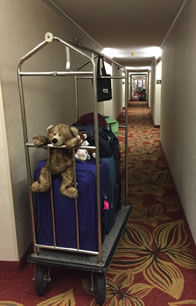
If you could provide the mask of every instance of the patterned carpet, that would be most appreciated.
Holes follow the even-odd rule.
[[[142,305],[151,306],[159,306],[196,305],[196,257],[195,247],[172,180],[168,170],[168,166],[160,145],[159,129],[153,126],[150,112],[146,102],[129,102],[129,202],[133,207],[127,228],[120,242],[107,275],[107,293],[105,306],[138,306]],[[28,265],[19,273],[0,273],[0,305],[35,305],[44,306],[48,305],[91,306],[96,305],[94,297],[90,290],[89,274],[63,270],[53,270],[52,279],[44,296],[40,298],[35,295],[33,279],[34,269],[33,265]],[[124,155],[123,130],[120,130],[119,137],[122,155],[122,170],[124,167]],[[120,116],[119,121],[124,123],[124,113]]]

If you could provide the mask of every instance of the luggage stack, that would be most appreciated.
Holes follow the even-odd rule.
[[[120,154],[118,140],[112,131],[103,126],[99,129],[99,139],[101,143],[100,148],[100,190],[101,208],[102,242],[104,239],[105,235],[109,233],[115,222],[117,212],[120,208],[120,193],[121,189],[120,182]],[[77,199],[79,227],[79,247],[81,250],[94,251],[98,251],[98,221],[96,179],[96,162],[94,158],[84,161],[76,159],[76,179],[79,197]],[[75,200],[61,195],[59,191],[61,180],[61,176],[53,176],[52,179],[56,238],[56,246],[60,247],[77,249],[76,215],[75,206]],[[54,246],[53,231],[53,225],[50,192],[39,192],[35,194],[35,203],[36,235],[37,243],[43,245],[50,246]],[[89,144],[94,146],[94,125],[86,126]],[[39,177],[40,171],[47,160],[39,162],[35,171],[35,181]],[[82,129],[78,126],[79,130]]]
[[[79,193],[78,200],[79,230],[80,249],[94,251],[98,251],[98,234],[97,211],[96,173],[96,165],[94,161],[86,161],[84,162],[76,161],[76,174],[78,193]],[[54,211],[56,228],[56,244],[58,247],[73,248],[77,248],[76,223],[75,200],[64,196],[60,194],[59,189],[61,181],[61,176],[53,176]],[[54,246],[52,216],[50,192],[41,192],[36,194],[36,230],[37,242],[38,244]],[[104,220],[103,216],[104,210],[104,193],[106,172],[105,172],[106,168],[101,161],[100,166],[101,200],[102,228],[102,241],[104,237]],[[46,161],[42,161],[38,163],[35,173],[35,179],[39,178],[40,171]]]

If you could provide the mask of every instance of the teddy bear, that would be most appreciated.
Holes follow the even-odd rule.
[[[38,148],[48,144],[52,144],[53,146],[50,150],[50,165],[48,160],[43,168],[41,169],[39,178],[31,186],[32,192],[45,192],[49,190],[51,185],[50,178],[49,167],[52,175],[61,175],[62,181],[60,187],[60,192],[61,194],[70,198],[76,198],[78,195],[78,191],[76,187],[75,189],[74,182],[73,153],[72,149],[80,146],[82,142],[81,138],[78,134],[78,129],[67,124],[58,124],[56,125],[50,125],[47,129],[47,136],[37,136],[33,137],[33,144]],[[64,148],[54,148],[57,146],[61,146],[64,145]]]
[[[96,158],[96,151],[97,150],[93,149],[80,148],[76,150],[75,155],[76,158],[81,160],[83,161],[91,159],[91,157]],[[81,139],[81,146],[85,146],[86,147],[90,145],[88,141],[87,140],[87,134],[85,133],[79,132],[79,134],[78,134]]]

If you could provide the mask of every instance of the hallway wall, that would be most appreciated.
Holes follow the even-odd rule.
[[[151,100],[150,105],[151,111],[153,122],[154,124],[154,118],[153,118],[155,103],[155,89],[156,83],[155,85],[156,81],[156,63],[155,59],[154,59],[151,66],[151,83],[150,98],[150,102]]]
[[[0,140],[1,138],[0,145],[0,169],[1,173],[0,188],[0,193],[1,197],[0,204],[0,221],[1,219],[0,228],[0,239],[1,243],[0,254],[0,258],[4,258],[6,253],[9,259],[14,261],[17,257],[16,235],[15,224],[14,212],[13,207],[13,200],[11,187],[11,183],[10,170],[8,156],[8,148],[6,131],[5,124],[4,109],[3,104],[1,86],[0,82]],[[6,230],[6,235],[4,234]]]
[[[196,73],[196,61],[195,57],[196,51],[196,1],[193,0],[188,3],[179,20],[170,34],[163,48],[163,55],[162,57],[163,67],[161,117],[161,142],[174,180],[191,230],[196,244],[196,166],[196,139],[195,135],[196,127],[196,100],[195,95]]]
[[[6,0],[0,0],[0,7],[1,14],[0,23],[0,39],[3,47],[0,48],[0,79],[2,83],[2,108],[4,113],[5,123],[4,129],[2,133],[7,136],[6,144],[9,148],[0,154],[5,158],[0,160],[0,169],[1,173],[5,173],[4,178],[4,182],[1,182],[0,188],[3,188],[6,196],[6,203],[1,193],[0,206],[0,237],[1,245],[0,260],[10,261],[16,261],[20,259],[28,247],[32,239],[28,195],[27,181],[22,128],[18,88],[17,83],[17,66],[21,57],[28,52],[39,43],[44,40],[44,34],[49,31],[62,38],[73,41],[75,36],[79,38],[85,46],[96,49],[97,47],[81,32],[61,16],[53,11],[40,0],[22,0],[18,1]],[[30,142],[33,135],[46,134],[46,129],[49,124],[63,122],[71,123],[75,120],[74,91],[74,80],[71,79],[67,81],[63,78],[52,78],[42,77],[34,78],[30,77],[25,79],[24,83],[25,87],[25,97],[27,104],[26,110],[28,121],[28,127],[31,131],[29,138]],[[30,71],[36,71],[63,70],[65,63],[65,52],[64,47],[57,49],[55,44],[48,46],[35,56],[25,65],[23,70]],[[84,104],[81,111],[92,111],[88,102],[92,99],[92,92],[89,91],[89,86],[82,83],[83,95],[79,101]],[[43,155],[34,151],[32,155],[33,164],[43,156]],[[81,58],[73,54],[74,58],[74,65],[81,62]],[[6,170],[4,160],[8,162]],[[8,251],[8,242],[12,250]],[[10,229],[13,225],[13,231]]]
[[[160,83],[162,79],[162,61],[159,61],[156,66],[156,70],[155,87],[155,99],[154,116],[154,123],[156,126],[160,126],[160,116],[161,98],[161,83]]]
[[[152,75],[151,84],[151,110],[153,122],[155,126],[160,126],[160,116],[161,98],[161,84],[158,84],[157,81],[160,81],[162,77],[162,63],[160,60],[158,63],[156,59],[154,59],[152,66],[151,77]]]
[[[149,79],[148,84],[148,107],[152,108],[151,107],[151,102],[152,104],[151,99],[152,85],[152,73],[150,70],[149,72],[148,81]]]
[[[123,94],[122,91],[123,90],[122,83],[125,80],[119,79],[113,79],[113,105],[111,105],[112,113],[112,117],[116,119],[117,118],[118,118],[121,113],[122,109]],[[112,64],[113,75],[118,76],[122,76],[122,69],[120,69],[114,64]]]

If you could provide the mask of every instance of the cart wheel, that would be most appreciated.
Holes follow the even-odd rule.
[[[43,296],[44,293],[49,281],[50,281],[49,274],[49,272],[48,267],[38,264],[36,265],[35,282],[35,290],[38,296]]]
[[[97,305],[103,305],[104,301],[105,303],[106,293],[106,287],[105,274],[103,273],[93,273],[93,277],[94,291]]]

